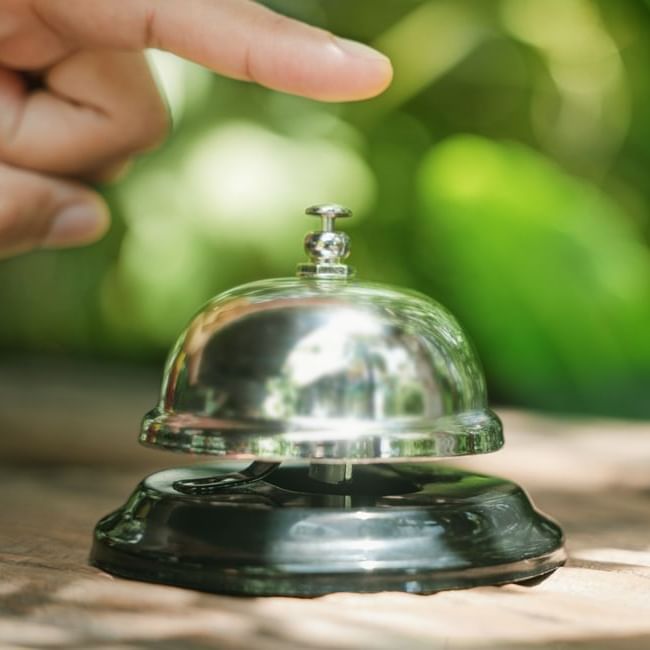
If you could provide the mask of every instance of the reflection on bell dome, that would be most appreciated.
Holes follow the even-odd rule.
[[[422,417],[424,407],[428,406],[430,416],[440,415],[439,390],[433,377],[424,368],[418,369],[417,362],[421,355],[408,347],[409,341],[388,336],[374,314],[350,309],[341,309],[332,313],[325,312],[322,323],[297,342],[287,357],[278,377],[269,381],[267,398],[264,405],[265,415],[286,418],[296,415],[309,415],[319,418],[345,419],[363,417],[376,420],[398,415]]]

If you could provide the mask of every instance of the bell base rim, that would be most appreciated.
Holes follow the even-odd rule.
[[[224,466],[182,468],[159,472],[142,481],[126,504],[97,523],[89,563],[119,577],[229,595],[314,597],[336,592],[370,593],[388,591],[426,594],[446,590],[532,581],[550,574],[566,561],[561,527],[537,510],[520,487],[506,480],[443,467],[436,463],[429,466],[359,466],[356,487],[322,485],[323,494],[318,493],[320,482],[306,479],[307,468],[279,468],[273,485],[265,479],[239,489],[224,490],[221,495],[190,496],[175,492],[171,485],[180,477],[201,477],[215,471],[224,472]],[[373,485],[392,494],[368,494]],[[409,492],[412,482],[418,489]]]
[[[96,540],[92,548],[90,565],[121,578],[191,589],[202,592],[232,596],[267,597],[317,597],[340,592],[369,594],[388,591],[427,595],[445,591],[458,590],[484,586],[498,586],[523,583],[548,577],[567,562],[563,548],[539,557],[507,564],[451,571],[425,570],[410,573],[404,570],[369,574],[361,569],[356,573],[351,572],[324,574],[306,572],[278,574],[277,572],[259,573],[257,567],[213,570],[206,577],[206,567],[180,566],[161,570],[157,562],[139,557],[131,558]]]

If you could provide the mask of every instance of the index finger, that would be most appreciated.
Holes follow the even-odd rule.
[[[68,39],[83,47],[105,47],[125,49],[161,48],[201,64],[227,76],[256,82],[270,88],[325,101],[346,101],[364,99],[379,94],[389,85],[393,74],[390,62],[384,55],[362,44],[337,37],[327,32],[283,16],[248,0],[82,0],[33,0],[35,9],[42,20],[61,37]]]

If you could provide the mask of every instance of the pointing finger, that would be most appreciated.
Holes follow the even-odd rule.
[[[327,101],[342,101],[364,99],[381,93],[392,79],[392,69],[387,57],[364,45],[336,37],[327,32],[283,16],[249,0],[97,0],[32,0],[43,21],[60,35],[72,39],[81,46],[138,49],[153,47],[167,50],[206,66],[224,75],[256,82],[274,89]]]

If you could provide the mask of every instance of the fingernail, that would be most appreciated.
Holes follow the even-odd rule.
[[[65,207],[54,217],[49,230],[41,244],[44,248],[66,246],[91,242],[98,238],[105,231],[108,221],[108,216],[103,204],[86,202]]]
[[[334,41],[338,48],[347,54],[357,58],[380,60],[388,63],[389,61],[388,57],[376,50],[360,42],[338,37],[334,37]]]

